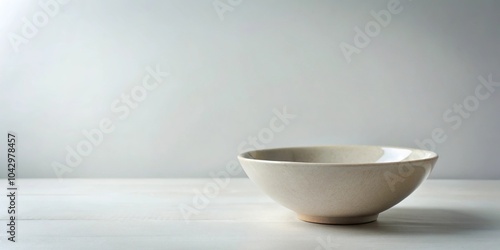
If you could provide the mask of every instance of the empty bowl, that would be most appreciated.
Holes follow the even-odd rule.
[[[237,157],[249,178],[269,196],[282,205],[296,212],[299,219],[309,222],[328,224],[355,224],[371,222],[377,220],[378,214],[397,204],[413,192],[429,175],[438,157],[436,153],[429,151],[417,149],[379,146],[326,146],[283,148],[258,150],[242,153]]]

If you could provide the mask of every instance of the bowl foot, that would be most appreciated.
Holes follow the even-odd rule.
[[[313,216],[298,214],[298,218],[301,220],[308,222],[323,224],[334,224],[341,225],[356,224],[360,224],[372,222],[377,220],[378,214],[374,215],[367,216],[347,217],[331,217]]]

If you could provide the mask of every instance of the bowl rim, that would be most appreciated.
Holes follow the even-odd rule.
[[[323,145],[303,146],[281,147],[251,150],[240,153],[237,157],[240,160],[245,160],[270,164],[302,165],[329,166],[344,166],[348,167],[359,166],[373,166],[377,165],[379,166],[409,164],[425,162],[431,161],[435,161],[440,157],[437,153],[433,151],[423,149],[406,147],[376,145],[347,144],[346,144],[336,144],[332,145]],[[341,163],[309,162],[286,161],[268,160],[258,159],[246,157],[244,156],[251,153],[256,152],[292,149],[300,149],[323,148],[338,148],[340,147],[362,147],[383,148],[402,149],[414,151],[416,150],[425,152],[430,154],[430,156],[421,159],[400,161],[382,162],[372,162],[350,163]]]

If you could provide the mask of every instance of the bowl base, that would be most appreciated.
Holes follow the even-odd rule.
[[[325,224],[347,225],[352,224],[360,224],[372,222],[377,220],[379,214],[367,216],[347,217],[331,217],[313,216],[298,214],[298,219],[308,222],[314,223]]]

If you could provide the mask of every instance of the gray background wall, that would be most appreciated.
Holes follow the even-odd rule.
[[[233,163],[240,144],[256,136],[256,142],[264,147],[328,144],[377,144],[432,148],[441,155],[432,176],[436,178],[500,179],[499,129],[500,121],[500,86],[484,86],[478,78],[500,82],[500,1],[417,1],[401,0],[399,6],[386,1],[215,1],[215,6],[227,11],[219,15],[212,1],[74,1],[66,3],[50,2],[45,8],[36,1],[0,1],[0,149],[5,152],[7,131],[16,131],[18,138],[18,173],[20,177],[84,177],[204,177]],[[169,76],[156,75],[162,82],[143,93],[142,80],[157,66]],[[98,128],[103,118],[112,124],[113,131],[94,138],[90,145],[83,132]],[[391,21],[376,24],[371,12],[391,11]],[[348,60],[342,51],[342,42],[357,47]],[[71,150],[79,151],[87,154],[67,164],[66,158]],[[137,100],[128,107],[121,98],[122,93],[128,95],[133,91]],[[275,113],[284,109],[293,116],[285,125]],[[356,27],[365,30],[367,24],[373,37],[357,37]],[[5,167],[5,153],[0,153],[0,161]],[[2,166],[0,178],[8,174]],[[433,146],[428,142],[434,133]],[[146,83],[155,84],[153,77]]]

